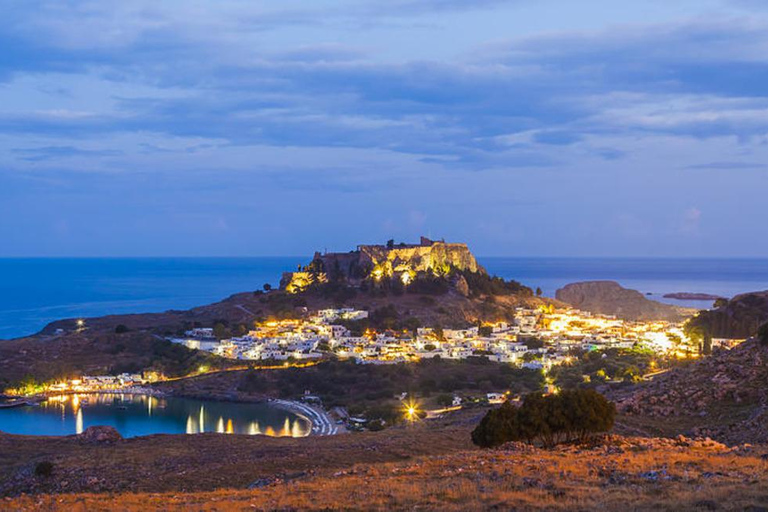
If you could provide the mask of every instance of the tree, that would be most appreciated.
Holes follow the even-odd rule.
[[[536,296],[541,297],[543,294],[542,288],[538,287],[536,289]]]
[[[572,439],[584,441],[594,434],[608,431],[613,427],[616,413],[615,405],[594,390],[573,389],[554,395],[544,395],[537,393],[527,395],[519,408],[515,408],[511,403],[505,402],[500,408],[489,411],[472,433],[472,441],[480,447],[493,447],[512,441],[539,442],[547,448]]]
[[[394,241],[393,239],[389,239],[386,244],[387,248],[392,249],[394,246]]]
[[[531,336],[532,337],[526,337],[521,340],[524,345],[530,350],[540,349],[545,347],[544,341],[539,338]]]
[[[482,337],[490,337],[492,334],[493,330],[492,326],[480,326],[478,330],[479,335]]]
[[[264,291],[270,291],[272,289],[272,285],[268,283],[265,283],[263,286]]]
[[[765,323],[758,329],[757,334],[758,339],[763,346],[768,346],[768,323]]]
[[[213,334],[215,338],[220,340],[228,337],[229,333],[227,327],[222,323],[216,323],[213,328]]]
[[[481,447],[487,448],[497,446],[513,440],[519,436],[518,426],[519,422],[518,418],[519,412],[510,402],[505,402],[500,408],[489,411],[482,419],[480,423],[473,431],[471,435],[473,443]]]

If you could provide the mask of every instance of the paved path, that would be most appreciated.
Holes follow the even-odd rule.
[[[339,427],[325,411],[318,407],[314,407],[300,402],[275,399],[270,402],[272,403],[302,415],[311,421],[312,425],[312,435],[318,435],[322,436],[333,435],[340,433]]]
[[[240,304],[236,304],[235,307],[250,315],[251,316],[258,316],[244,306]]]

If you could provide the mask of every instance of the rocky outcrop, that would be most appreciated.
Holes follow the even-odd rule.
[[[414,272],[427,272],[439,270],[448,271],[451,267],[472,272],[486,272],[478,263],[466,244],[460,243],[446,243],[442,241],[435,242],[422,237],[422,245],[402,245],[398,246],[366,245],[358,246],[362,263],[371,265],[375,268],[380,268],[390,275],[395,272],[407,270]]]
[[[89,444],[95,444],[112,443],[123,439],[117,430],[109,426],[93,426],[88,428],[82,433],[77,435],[78,441]]]
[[[296,272],[284,273],[280,288],[292,293],[306,289],[315,282],[340,282],[352,285],[358,285],[366,279],[397,279],[406,284],[418,275],[444,275],[455,270],[486,274],[485,270],[477,261],[466,244],[435,241],[422,237],[419,244],[395,244],[391,242],[385,245],[359,245],[356,250],[345,253],[316,253],[310,263]]]
[[[762,291],[738,295],[720,307],[713,310],[703,311],[691,321],[691,327],[695,327],[715,338],[745,339],[755,334],[760,326],[768,320],[768,291]]]
[[[570,284],[556,291],[556,299],[567,303],[578,309],[599,314],[613,315],[626,320],[635,321],[652,321],[656,320],[675,321],[680,321],[694,314],[695,310],[664,304],[650,300],[637,291],[624,288],[614,281],[590,281]]]

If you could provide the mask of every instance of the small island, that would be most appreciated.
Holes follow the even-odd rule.
[[[716,295],[704,293],[688,292],[676,292],[674,293],[668,293],[662,296],[668,299],[682,300],[701,301],[715,301],[721,299],[725,299],[724,297]]]

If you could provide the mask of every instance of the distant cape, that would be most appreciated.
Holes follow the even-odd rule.
[[[623,288],[619,283],[612,281],[588,281],[569,284],[556,291],[556,298],[579,309],[595,313],[611,315],[630,321],[653,321],[657,320],[672,321],[680,321],[694,314],[696,310],[662,303],[648,299],[639,291]]]

